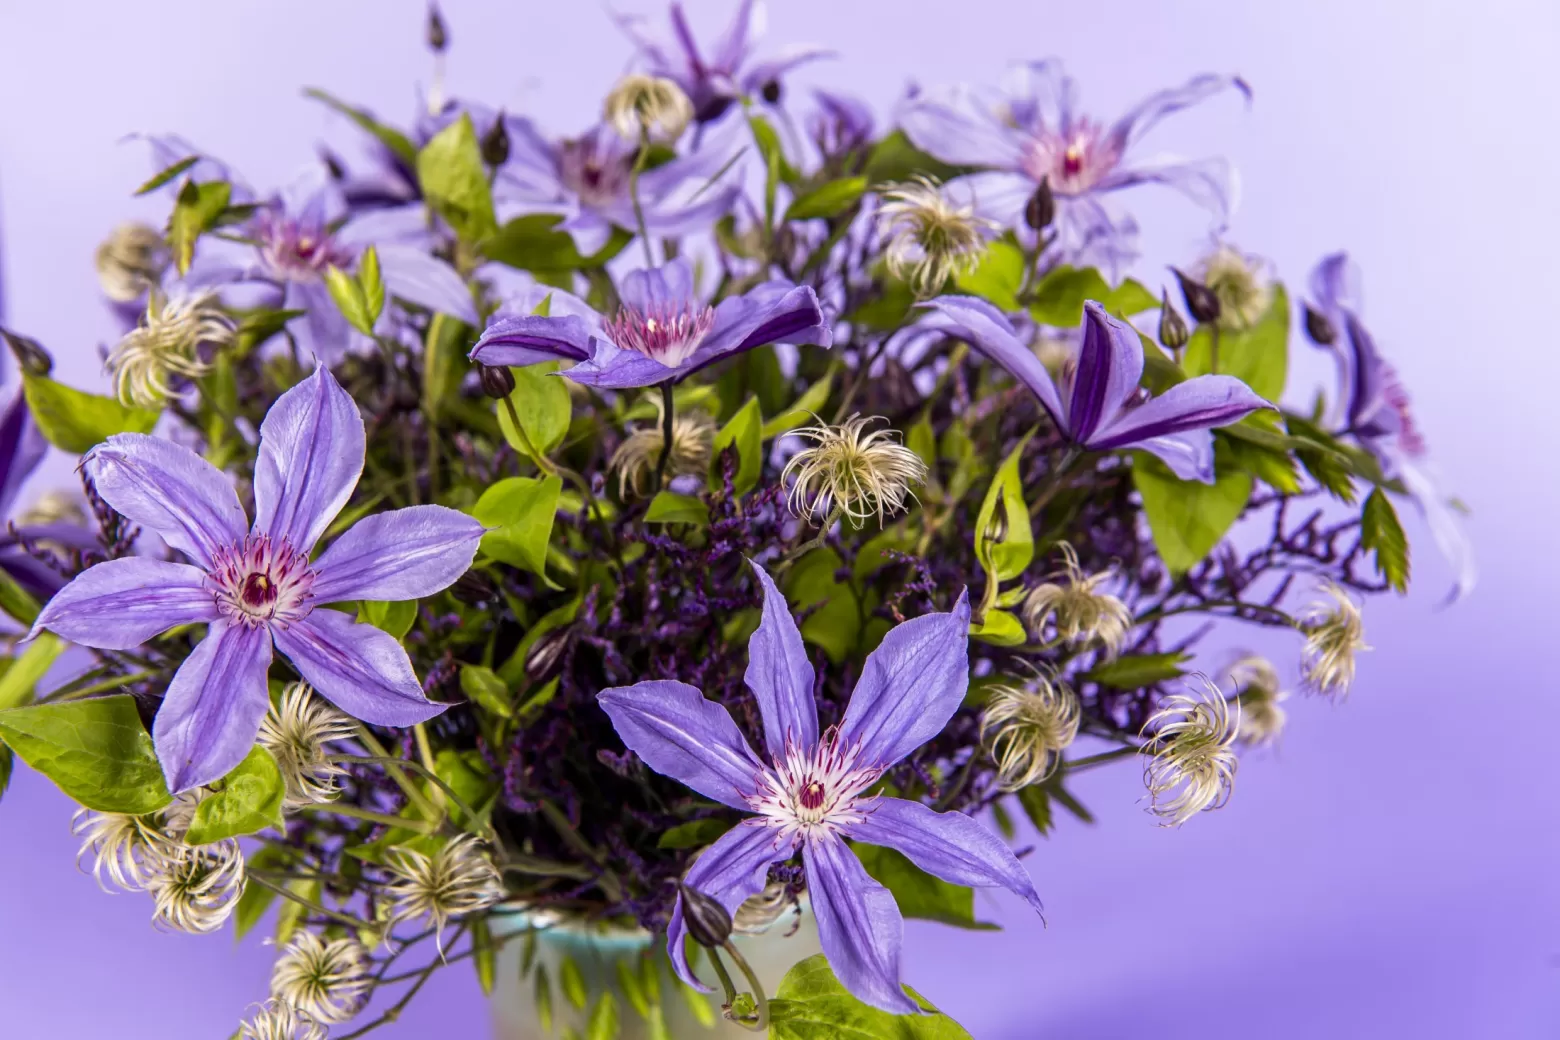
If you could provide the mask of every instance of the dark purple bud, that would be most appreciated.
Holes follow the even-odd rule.
[[[345,176],[345,169],[337,156],[328,149],[322,147],[318,149],[319,156],[325,165],[332,180],[337,181],[343,180]]]
[[[1332,321],[1324,314],[1307,304],[1304,309],[1304,324],[1307,335],[1315,343],[1322,346],[1331,346],[1336,342],[1338,333]]]
[[[1189,312],[1198,323],[1216,322],[1220,316],[1222,309],[1219,299],[1211,289],[1175,268],[1171,268],[1177,279]]]
[[[771,105],[778,104],[784,94],[779,80],[771,79],[763,84],[760,90],[760,94],[763,100]]]
[[[1026,204],[1024,214],[1025,223],[1034,230],[1041,230],[1047,227],[1054,221],[1056,208],[1054,196],[1047,177],[1042,179],[1041,183]]]
[[[499,592],[493,581],[481,571],[469,570],[459,578],[450,588],[451,593],[458,601],[474,606],[482,606],[496,600]]]
[[[681,882],[678,887],[682,898],[684,921],[690,934],[696,942],[705,947],[718,947],[724,945],[733,931],[733,918],[720,903],[712,897]]]
[[[15,355],[22,370],[33,375],[46,376],[51,373],[54,362],[52,356],[39,342],[31,338],[0,328],[0,335]]]
[[[430,4],[426,26],[426,41],[429,48],[436,53],[441,53],[445,51],[448,45],[448,33],[446,25],[436,4]]]
[[[507,366],[492,366],[479,364],[479,380],[484,394],[493,399],[503,399],[514,391],[516,383],[513,374]]]
[[[570,640],[570,630],[565,627],[549,631],[536,640],[526,654],[523,665],[526,676],[534,682],[541,682],[551,678],[557,670]]]
[[[1190,332],[1184,319],[1170,302],[1167,289],[1162,295],[1161,314],[1158,329],[1158,339],[1163,346],[1172,351],[1178,351],[1184,347],[1189,340]]]
[[[483,135],[480,144],[482,160],[490,166],[495,167],[504,165],[509,159],[511,144],[506,125],[506,115],[501,109],[492,128]]]

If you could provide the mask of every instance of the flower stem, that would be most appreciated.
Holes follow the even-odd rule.
[[[526,452],[541,470],[551,476],[559,473],[558,469],[545,454],[538,450],[531,440],[520,420],[514,404],[510,396],[506,395],[502,400],[512,424],[523,444]]]
[[[658,492],[664,485],[665,475],[673,445],[675,402],[672,382],[669,380],[660,384],[662,408],[661,422],[662,444],[656,468],[655,487]]]
[[[1064,767],[1067,772],[1074,772],[1126,758],[1140,753],[1140,748],[1134,745],[1129,745],[1077,759],[1065,760]]]
[[[470,822],[474,833],[479,831],[492,842],[497,838],[489,824],[442,779],[434,772],[428,770],[420,763],[402,759],[374,756],[334,755],[328,757],[330,762],[345,763],[376,764],[388,766],[412,767],[438,788]]]
[[[748,1016],[739,1016],[732,1011],[738,993],[726,968],[721,960],[717,949],[709,948],[708,953],[725,992],[726,1018],[754,1032],[763,1032],[768,1028],[769,1014],[768,1001],[762,985],[750,965],[731,940],[727,938],[722,947],[738,966],[751,988],[751,994],[756,1005],[755,1012]]]
[[[358,740],[373,756],[386,760],[388,773],[407,796],[424,814],[430,820],[439,818],[440,813],[417,786],[410,781],[400,767],[405,766],[416,766],[416,764],[395,756],[390,756],[384,747],[363,724],[356,726]],[[388,765],[393,761],[396,765]]]
[[[63,691],[50,695],[46,700],[72,700],[115,689],[155,677],[159,672],[155,670],[144,670],[136,673],[112,676],[73,690]]]
[[[285,885],[276,883],[266,874],[251,868],[247,872],[248,879],[316,914],[334,919],[355,928],[372,930],[376,927],[369,922],[351,915],[329,909],[320,904],[301,895]]]
[[[640,145],[637,151],[629,180],[629,190],[637,227],[637,231],[641,241],[647,268],[653,268],[655,264],[652,247],[647,231],[645,218],[639,192],[639,182],[650,153],[649,132],[642,127]]]
[[[366,810],[352,804],[331,802],[305,807],[310,811],[336,815],[409,830],[422,834],[433,834],[437,829],[437,823],[431,820],[419,820]]]

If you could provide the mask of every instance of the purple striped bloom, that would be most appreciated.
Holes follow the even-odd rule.
[[[924,615],[893,628],[867,660],[840,725],[820,734],[813,694],[814,672],[785,600],[763,569],[753,566],[764,593],[761,623],[750,640],[746,682],[760,709],[767,760],[755,753],[726,709],[680,681],[656,680],[605,690],[597,696],[625,744],[651,768],[729,807],[753,814],[707,848],[686,874],[685,883],[719,901],[730,912],[764,887],[770,866],[801,852],[823,949],[840,981],[861,1000],[897,1014],[920,1010],[899,984],[903,920],[891,893],[871,878],[846,843],[848,839],[896,849],[922,869],[953,884],[1006,887],[1040,910],[1040,900],[1025,870],[1001,840],[962,812],[939,813],[921,803],[870,793],[883,773],[942,730],[962,702],[968,686],[967,636],[970,614],[967,593],[961,593],[953,612]],[[683,906],[679,896],[668,930],[668,951],[679,977],[703,989],[685,959]]]
[[[152,734],[171,791],[178,792],[221,778],[249,753],[268,705],[267,674],[275,648],[288,658],[303,679],[347,714],[377,725],[405,726],[424,721],[445,709],[425,697],[405,651],[389,634],[320,605],[355,600],[416,600],[446,588],[469,567],[484,529],[473,519],[452,509],[427,504],[381,513],[357,522],[312,561],[315,545],[353,494],[365,461],[365,429],[357,407],[324,366],[278,399],[263,421],[254,479],[256,518],[250,527],[230,479],[189,449],[143,434],[115,434],[82,460],[102,499],[130,520],[157,533],[190,563],[131,557],[100,563],[79,575],[47,604],[36,624],[84,646],[126,650],[176,626],[205,623],[208,632],[169,682]]]
[[[812,288],[771,282],[710,306],[695,292],[691,267],[681,257],[661,267],[631,272],[621,282],[621,309],[609,319],[563,293],[553,299],[566,305],[566,313],[550,316],[500,314],[491,321],[469,356],[482,364],[517,366],[564,359],[576,363],[562,374],[579,384],[610,389],[637,388],[678,381],[728,356],[771,343],[831,345],[832,335]]]
[[[1077,357],[1067,362],[1059,385],[1033,351],[1015,335],[1004,313],[984,300],[967,296],[943,296],[921,305],[935,313],[933,324],[961,338],[1026,384],[1061,431],[1077,446],[1100,451],[1135,448],[1158,455],[1181,479],[1212,482],[1214,455],[1211,428],[1234,423],[1257,409],[1274,407],[1232,375],[1205,375],[1185,380],[1155,397],[1139,385],[1144,371],[1144,347],[1137,333],[1093,301],[1085,303],[1083,333]]]

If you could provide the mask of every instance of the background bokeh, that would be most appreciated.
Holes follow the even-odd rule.
[[[1027,859],[1048,907],[1048,927],[1003,898],[985,903],[1005,932],[972,934],[911,922],[906,977],[983,1040],[1066,1038],[1556,1037],[1560,1032],[1560,890],[1553,760],[1559,712],[1554,668],[1560,464],[1555,431],[1560,349],[1551,330],[1556,264],[1560,9],[1550,0],[1271,3],[785,0],[771,9],[769,44],[820,41],[840,52],[792,81],[851,89],[886,111],[907,81],[993,80],[1007,60],[1062,55],[1081,82],[1085,106],[1107,119],[1148,91],[1205,70],[1242,72],[1256,91],[1249,111],[1229,96],[1165,122],[1149,143],[1187,155],[1226,153],[1240,168],[1246,189],[1232,237],[1298,284],[1318,255],[1346,245],[1365,268],[1369,323],[1406,378],[1444,475],[1471,505],[1484,578],[1474,597],[1451,610],[1434,609],[1450,577],[1422,536],[1413,596],[1368,608],[1369,653],[1346,705],[1298,699],[1281,748],[1246,760],[1230,806],[1172,831],[1152,825],[1132,765],[1081,778],[1077,788],[1100,818],[1092,828],[1066,819]],[[95,350],[114,333],[96,290],[91,251],[113,223],[139,211],[129,194],[148,172],[143,150],[117,141],[129,131],[178,131],[267,187],[285,182],[323,138],[350,147],[354,130],[299,94],[313,84],[406,122],[428,73],[419,0],[163,0],[5,3],[0,4],[0,187],[7,324],[44,341],[67,382],[103,387]],[[259,942],[156,934],[140,896],[106,897],[75,866],[67,799],[22,768],[0,808],[0,1035],[16,1039],[227,1037],[247,1005],[263,996],[272,951]],[[572,131],[589,121],[629,51],[598,4],[449,0],[451,88]],[[488,1011],[464,963],[440,974],[387,1037],[485,1038]],[[1179,200],[1146,188],[1129,196],[1149,234],[1139,276],[1153,286],[1205,244],[1198,214]],[[691,0],[697,25],[719,24],[728,3]],[[1253,645],[1292,663],[1298,640],[1271,637]],[[56,458],[31,491],[72,479],[66,460]],[[1301,356],[1299,383],[1326,374],[1320,357]]]

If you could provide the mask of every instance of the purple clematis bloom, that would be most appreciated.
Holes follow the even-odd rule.
[[[1311,292],[1315,306],[1342,336],[1329,346],[1339,363],[1340,398],[1334,422],[1375,456],[1387,477],[1399,479],[1426,522],[1440,551],[1452,566],[1456,579],[1448,601],[1457,601],[1473,589],[1478,576],[1471,545],[1455,507],[1442,489],[1429,459],[1427,445],[1412,413],[1410,398],[1394,368],[1382,358],[1370,333],[1359,319],[1360,299],[1358,271],[1344,252],[1325,257],[1311,274]]]
[[[1078,356],[1066,364],[1060,387],[1033,351],[1016,336],[1002,312],[984,300],[966,296],[943,296],[921,305],[935,312],[934,324],[969,341],[970,345],[1008,370],[1034,393],[1059,429],[1077,446],[1095,450],[1137,448],[1158,455],[1181,479],[1212,483],[1214,454],[1210,429],[1235,422],[1256,410],[1274,407],[1232,375],[1205,375],[1188,379],[1153,398],[1140,384],[1144,368],[1143,345],[1137,333],[1093,301],[1085,303],[1083,332]]]
[[[831,346],[832,335],[812,288],[771,282],[710,307],[695,294],[691,266],[681,257],[661,267],[630,272],[620,287],[621,309],[610,320],[570,299],[569,313],[545,317],[528,315],[498,316],[487,327],[469,357],[486,365],[525,365],[562,359],[576,362],[564,375],[579,384],[610,389],[636,388],[681,381],[689,375],[730,355],[772,343]]]
[[[317,605],[353,600],[415,600],[447,588],[470,566],[484,528],[470,517],[442,506],[422,505],[372,515],[350,527],[313,561],[310,553],[355,490],[365,459],[365,429],[357,407],[324,366],[275,402],[263,422],[254,480],[256,518],[249,530],[231,480],[192,451],[166,440],[134,433],[111,436],[82,460],[100,495],[126,518],[158,533],[191,563],[128,557],[99,564],[84,571],[47,604],[35,626],[89,647],[128,650],[177,625],[206,624],[208,633],[173,676],[155,720],[154,743],[170,788],[175,793],[217,780],[240,762],[251,747],[268,704],[267,675],[275,646],[317,691],[353,717],[379,725],[405,726],[426,720],[445,709],[425,697],[405,651],[393,637],[344,613]]]
[[[895,848],[929,873],[954,884],[1006,887],[1040,910],[1040,900],[1025,870],[1001,840],[962,812],[939,813],[921,803],[869,793],[883,773],[942,730],[962,702],[968,685],[967,645],[970,610],[966,591],[951,613],[928,614],[893,628],[867,660],[841,724],[821,734],[813,696],[814,673],[795,622],[769,576],[753,565],[764,594],[762,621],[750,641],[746,682],[760,707],[768,762],[756,755],[726,709],[680,681],[654,680],[602,691],[597,697],[626,746],[652,768],[725,805],[753,814],[707,848],[687,872],[685,883],[717,900],[730,912],[764,887],[770,865],[790,858],[800,846],[823,950],[841,983],[862,1000],[897,1014],[920,1010],[899,985],[902,917],[890,892],[869,877],[845,839]],[[668,929],[668,951],[679,977],[703,989],[685,959],[683,907],[679,896]]]
[[[798,65],[832,53],[826,49],[809,46],[788,48],[775,58],[748,64],[753,55],[753,42],[761,35],[765,9],[759,0],[739,0],[733,19],[721,35],[708,59],[700,52],[680,3],[670,4],[670,19],[675,39],[668,44],[648,32],[644,16],[617,13],[616,20],[635,45],[651,74],[673,80],[682,88],[693,104],[696,122],[705,123],[718,119],[739,99],[779,88],[780,77]]]
[[[1137,184],[1158,183],[1174,188],[1209,210],[1222,229],[1234,202],[1234,177],[1223,159],[1130,161],[1131,147],[1166,116],[1233,86],[1249,99],[1249,87],[1238,77],[1207,74],[1195,77],[1182,86],[1150,95],[1109,126],[1077,113],[1075,84],[1055,59],[1015,66],[1004,79],[1004,97],[989,100],[963,89],[915,96],[903,103],[898,119],[915,145],[945,162],[987,170],[964,178],[985,215],[1008,226],[1021,227],[1025,205],[1043,179],[1048,182],[1057,202],[1056,228],[1062,260],[1077,263],[1100,255],[1120,259],[1135,231],[1135,224],[1111,213],[1101,197]]]

